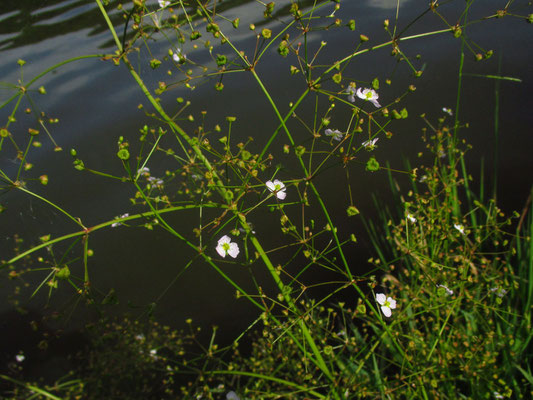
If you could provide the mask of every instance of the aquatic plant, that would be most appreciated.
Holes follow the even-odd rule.
[[[532,215],[523,211],[512,235],[504,230],[515,222],[503,216],[493,200],[477,199],[467,176],[458,118],[460,91],[448,126],[442,118],[436,128],[426,119],[430,133],[423,136],[432,154],[432,166],[402,169],[388,167],[375,143],[381,138],[391,138],[400,121],[409,117],[405,99],[417,89],[413,84],[399,89],[403,94],[392,99],[379,87],[392,81],[374,76],[351,78],[349,64],[372,52],[385,49],[412,74],[413,81],[423,73],[423,64],[402,47],[407,42],[444,34],[461,44],[459,84],[465,55],[479,60],[492,56],[466,34],[472,0],[467,1],[458,21],[450,20],[433,0],[409,26],[428,15],[436,15],[443,24],[434,30],[408,36],[397,21],[382,23],[389,40],[375,44],[363,31],[337,61],[323,61],[328,42],[314,36],[336,30],[356,31],[355,19],[345,23],[338,17],[340,1],[316,1],[309,5],[291,1],[286,7],[260,3],[265,23],[248,25],[255,48],[251,50],[232,36],[243,30],[239,18],[226,17],[224,1],[134,1],[127,5],[95,0],[116,49],[107,53],[76,57],[49,68],[29,81],[23,80],[24,61],[20,59],[21,79],[0,109],[13,106],[7,121],[0,132],[0,152],[15,156],[17,169],[0,169],[3,190],[22,193],[44,203],[75,226],[77,230],[36,236],[24,251],[19,245],[0,265],[13,280],[45,274],[32,288],[32,297],[47,287],[49,299],[59,290],[70,290],[100,311],[114,300],[113,292],[103,293],[93,286],[93,238],[108,227],[118,234],[132,228],[163,232],[184,245],[177,278],[195,262],[207,264],[241,297],[257,308],[257,320],[228,347],[220,348],[213,341],[199,353],[191,355],[188,347],[196,338],[153,324],[142,330],[128,320],[87,329],[92,345],[87,352],[89,363],[70,384],[42,388],[5,375],[1,377],[15,383],[13,394],[35,392],[54,399],[53,391],[76,398],[81,392],[93,398],[176,398],[323,398],[482,398],[531,394],[530,308],[532,296],[531,225],[523,222]],[[40,133],[44,131],[58,153],[62,151],[48,128],[58,121],[40,116],[25,138],[12,130],[24,99],[30,99],[36,82],[62,65],[95,57],[125,70],[146,99],[139,107],[152,121],[134,133],[115,135],[116,156],[111,162],[123,169],[93,167],[84,160],[84,149],[71,149],[72,165],[82,178],[90,175],[129,186],[134,193],[124,201],[125,214],[90,226],[39,190],[58,178],[42,174],[34,179],[29,154],[41,146]],[[216,92],[224,92],[232,75],[241,74],[254,83],[266,101],[265,119],[275,120],[276,127],[264,138],[234,139],[239,117],[227,116],[225,124],[207,124],[208,111],[185,115],[191,103],[179,97],[170,103],[173,87],[193,89],[205,82]],[[348,249],[356,243],[359,232],[344,228],[346,217],[359,215],[350,180],[350,167],[371,173],[384,170],[410,178],[412,187],[406,199],[399,191],[395,193],[400,217],[382,211],[381,230],[368,221],[376,253],[369,272],[360,273],[351,263]],[[266,82],[260,68],[267,57],[279,57],[297,83],[298,94],[289,103],[272,95],[278,81]],[[341,214],[331,204],[333,195],[320,186],[332,170],[347,197]],[[504,16],[528,20],[505,4],[500,13],[482,17],[478,21]],[[237,266],[248,269],[249,279],[244,285],[227,270]],[[315,283],[308,277],[319,270],[336,274],[330,281]],[[172,216],[197,215],[198,225],[178,224]],[[242,355],[237,344],[245,335],[251,342],[251,355]],[[318,298],[308,296],[309,290],[327,286],[327,294]],[[152,50],[153,43],[165,42],[164,56]],[[269,241],[275,226],[281,245]],[[335,297],[350,292],[350,305]],[[313,109],[309,119],[302,116],[309,102]],[[267,25],[273,19],[284,20],[278,27]],[[146,70],[156,75],[155,88]]]

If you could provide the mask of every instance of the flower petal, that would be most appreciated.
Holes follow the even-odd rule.
[[[216,248],[217,253],[222,257],[224,258],[226,255],[226,253],[222,245],[218,245]]]
[[[379,294],[376,294],[376,301],[381,305],[385,304],[386,298],[385,294],[381,293],[377,293]]]
[[[220,245],[224,244],[225,243],[229,243],[231,242],[231,238],[227,235],[223,235],[218,241],[217,244]]]
[[[240,397],[233,391],[231,391],[226,394],[226,400],[240,400]]]
[[[237,243],[230,243],[229,246],[230,246],[228,251],[227,252],[232,258],[236,258],[240,251],[238,247]]]
[[[391,309],[395,309],[396,308],[397,304],[396,300],[395,300],[390,297],[389,296],[387,300],[389,304],[389,308]]]
[[[385,316],[386,317],[390,317],[392,315],[391,308],[390,308],[386,306],[381,306],[381,309],[383,313]]]
[[[270,180],[265,183],[265,184],[267,187],[271,192],[275,191],[275,184],[271,181]]]
[[[277,198],[281,200],[284,200],[286,197],[286,193],[284,188],[283,191],[281,190],[276,193]]]

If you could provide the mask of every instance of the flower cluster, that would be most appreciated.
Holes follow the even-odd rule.
[[[222,257],[229,255],[233,258],[236,258],[240,251],[237,243],[231,241],[231,237],[225,235],[218,240],[216,248],[217,253]],[[270,192],[274,193],[279,200],[284,200],[286,196],[286,187],[282,181],[276,179],[273,181],[267,181],[266,186]]]

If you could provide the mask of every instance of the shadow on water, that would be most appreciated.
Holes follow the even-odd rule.
[[[0,344],[0,374],[7,375],[17,379],[32,381],[42,380],[48,383],[52,383],[74,369],[75,365],[74,355],[83,350],[88,343],[84,335],[76,330],[66,333],[52,327],[43,320],[43,316],[40,312],[33,310],[22,312],[11,310],[0,314],[1,339]],[[0,394],[11,385],[0,379]]]

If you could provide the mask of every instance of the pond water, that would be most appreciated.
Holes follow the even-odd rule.
[[[46,187],[30,182],[30,188],[60,205],[90,227],[132,210],[129,199],[134,193],[131,186],[74,170],[68,149],[75,148],[87,167],[121,175],[121,166],[115,155],[118,136],[137,137],[140,126],[155,123],[136,107],[149,104],[125,68],[93,57],[64,65],[37,82],[45,87],[48,95],[31,94],[35,104],[23,104],[60,120],[50,131],[63,152],[53,152],[54,144],[42,137],[43,146],[30,156],[36,171],[48,173],[50,181]],[[461,133],[474,148],[467,155],[472,174],[477,177],[483,159],[487,184],[497,172],[499,201],[506,211],[522,208],[531,187],[533,123],[531,94],[533,87],[531,40],[533,26],[518,18],[508,17],[470,25],[467,30],[468,37],[495,55],[490,59],[478,63],[468,51],[465,60],[460,119],[470,125]],[[166,232],[120,227],[100,231],[90,239],[95,254],[90,261],[93,288],[105,293],[114,288],[120,304],[116,312],[130,310],[136,314],[154,304],[153,312],[161,322],[179,327],[189,316],[202,326],[220,325],[230,336],[241,332],[256,317],[256,309],[242,300],[236,300],[234,290],[205,263],[196,262],[174,282],[191,252]],[[387,103],[404,92],[411,83],[418,89],[403,102],[411,117],[396,124],[392,140],[381,139],[376,155],[384,162],[389,161],[394,168],[402,169],[405,156],[416,162],[415,155],[425,147],[420,139],[423,122],[417,116],[425,112],[431,121],[443,116],[442,108],[455,106],[460,42],[448,33],[405,42],[400,48],[409,55],[422,55],[417,65],[424,68],[424,74],[416,80],[405,64],[396,65],[388,48],[373,51],[353,61],[344,74],[360,82],[381,81],[380,100]],[[20,76],[19,58],[25,60],[24,81],[63,60],[88,54],[101,54],[113,51],[113,41],[95,2],[88,0],[48,1],[18,0],[0,5],[0,82],[16,84]],[[250,75],[236,74],[225,76],[223,92],[214,91],[215,80],[202,80],[193,91],[180,86],[161,96],[164,107],[177,110],[176,97],[192,101],[186,114],[198,115],[207,109],[206,126],[224,125],[226,116],[238,117],[231,134],[235,142],[254,137],[251,148],[258,152],[277,125],[275,116]],[[396,0],[343,1],[337,17],[345,21],[355,18],[357,28],[319,31],[310,35],[309,46],[316,49],[322,40],[328,41],[319,61],[328,64],[348,53],[358,42],[361,32],[370,37],[369,46],[389,40],[382,26],[385,19],[394,20],[399,2],[399,29],[407,27],[406,36],[447,27],[431,12],[409,25],[426,10],[428,2]],[[7,210],[0,214],[0,259],[8,259],[13,252],[15,233],[25,240],[25,249],[33,239],[46,234],[58,236],[78,229],[56,210],[18,191],[7,191],[0,196],[0,204]],[[277,18],[264,23],[261,7],[254,1],[224,1],[226,18],[241,17],[241,28],[231,36],[239,47],[252,54],[256,42],[247,28],[251,23],[277,31],[286,19],[288,1],[276,1]],[[290,62],[278,56],[273,47],[257,69],[275,101],[285,108],[305,89],[305,81],[289,75]],[[349,172],[355,203],[367,219],[376,216],[370,194],[374,193],[386,202],[389,193],[386,172],[367,173],[361,165]],[[77,296],[66,286],[52,296],[52,308],[70,316],[69,326],[77,326],[93,314],[76,302]],[[339,230],[354,230],[361,242],[348,252],[355,273],[365,272],[369,249],[361,223],[349,220],[339,223]],[[345,214],[347,195],[344,185],[326,172],[317,178],[317,185],[329,193],[328,206]],[[486,0],[476,2],[470,11],[472,19],[494,14],[506,1]],[[168,63],[153,72],[145,63],[140,72],[152,89],[160,80],[173,81],[165,73],[172,66]],[[253,222],[259,237],[274,248],[278,234],[262,227],[273,217],[266,213]],[[283,167],[279,176],[290,176],[292,166],[281,150],[286,141],[280,135],[271,150]],[[438,10],[455,22],[465,1],[447,1]],[[249,271],[230,264],[224,270],[245,287],[250,284]],[[18,167],[5,143],[0,166],[11,177]],[[195,226],[199,215],[192,213],[169,218],[169,222],[178,226]],[[36,120],[21,114],[10,130],[22,135]],[[46,289],[30,300],[23,295],[25,306],[38,310],[48,301]],[[495,86],[499,81],[499,140],[494,135]],[[515,1],[511,8],[522,16],[533,12],[528,1]],[[164,40],[149,45],[154,56],[161,58],[169,49]],[[333,116],[338,128],[348,125],[349,113],[339,110]],[[204,64],[207,57],[184,45],[188,59]],[[493,80],[476,76],[489,74],[519,78],[522,82]],[[0,126],[4,125],[11,110],[11,105],[0,110]],[[0,85],[0,105],[14,92]],[[167,164],[152,164],[152,174],[163,174]],[[0,284],[1,298],[6,299],[13,287]],[[306,119],[313,106],[310,102],[300,111]],[[255,271],[260,279],[269,280],[265,271]],[[45,276],[34,276],[31,287]],[[113,18],[121,28],[120,13]],[[4,299],[2,311],[11,309]],[[391,86],[384,83],[386,78],[392,78]],[[182,122],[187,130],[195,125]],[[304,9],[313,2],[301,2]],[[229,48],[215,50],[229,54]],[[305,132],[296,140],[305,141]]]

